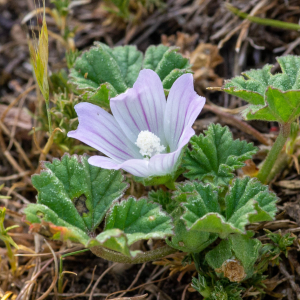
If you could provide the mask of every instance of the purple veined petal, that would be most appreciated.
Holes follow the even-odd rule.
[[[194,91],[193,78],[193,74],[184,74],[176,80],[170,90],[167,102],[165,114],[164,119],[164,130],[167,141],[170,147],[170,151],[172,152],[176,150],[178,146],[179,141],[184,131],[187,127],[191,127],[194,122],[201,111],[205,103],[205,98],[200,96]]]
[[[79,123],[77,130],[68,133],[68,137],[75,138],[100,151],[118,162],[122,162],[129,159],[138,158],[142,158],[142,156],[139,152],[139,148],[128,140],[113,116],[98,106],[85,102],[83,102],[76,105],[75,109],[78,115]]]
[[[195,131],[191,128],[186,128],[183,133],[178,144],[178,147],[176,151],[169,153],[163,154],[159,154],[154,156],[150,159],[149,164],[150,173],[153,175],[157,176],[161,176],[172,173],[177,170],[176,169],[178,160],[181,154],[181,152],[184,146],[188,143],[190,139],[195,133]]]
[[[106,169],[112,169],[117,170],[122,169],[130,173],[135,176],[142,177],[147,177],[151,176],[148,165],[149,165],[149,161],[142,159],[131,159],[126,161],[122,163],[119,163],[109,158],[101,156],[93,156],[88,159],[88,162],[92,165]]]
[[[161,144],[166,145],[163,123],[164,116],[166,105],[166,99],[161,81],[158,75],[153,71],[149,69],[145,69],[140,72],[136,82],[134,83],[133,88],[129,89],[124,93],[110,100],[110,107],[115,118],[124,132],[131,142],[135,143],[140,132],[146,130],[150,131],[160,138]]]

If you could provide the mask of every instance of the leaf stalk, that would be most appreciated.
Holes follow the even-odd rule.
[[[168,255],[176,252],[177,250],[167,245],[153,250],[149,250],[149,251],[137,254],[135,257],[129,257],[121,253],[105,248],[101,246],[94,246],[90,248],[91,252],[97,256],[110,261],[114,262],[132,264],[138,264],[156,260],[164,257]]]
[[[268,179],[272,169],[287,140],[289,136],[290,130],[290,123],[285,123],[287,124],[280,124],[280,131],[278,136],[269,153],[262,167],[258,173],[257,178],[264,184],[268,183]]]

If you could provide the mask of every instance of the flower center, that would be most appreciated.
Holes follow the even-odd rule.
[[[148,159],[155,155],[160,153],[165,150],[165,146],[161,145],[160,142],[160,138],[151,132],[147,130],[143,131],[141,131],[138,136],[137,141],[134,143],[140,148],[140,152],[144,157],[144,158]]]

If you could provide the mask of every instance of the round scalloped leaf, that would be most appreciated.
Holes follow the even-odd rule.
[[[81,243],[86,246],[90,238],[84,231],[77,227],[73,226],[65,221],[61,218],[52,210],[48,207],[42,204],[30,204],[23,210],[26,215],[26,221],[31,224],[30,229],[43,235],[49,237],[53,239],[64,240],[68,239],[72,241]]]
[[[205,259],[211,267],[220,272],[222,267],[226,267],[226,262],[232,261],[233,258],[237,259],[242,265],[244,269],[245,275],[244,279],[251,277],[253,274],[254,269],[254,265],[258,258],[260,248],[262,244],[258,239],[254,239],[249,236],[245,235],[237,234],[231,234],[227,240],[223,240],[213,249],[206,254]]]
[[[179,53],[177,48],[170,48],[163,45],[155,46],[150,46],[147,50],[143,62],[143,54],[134,47],[128,45],[111,48],[102,43],[96,42],[94,46],[90,50],[83,53],[76,61],[70,72],[70,81],[82,95],[84,101],[87,101],[100,106],[109,110],[109,99],[121,93],[125,92],[127,88],[131,88],[136,80],[142,67],[146,69],[152,69],[158,74],[162,81],[163,86],[166,90],[170,89],[175,80],[183,74],[191,72],[189,61]]]
[[[290,123],[300,116],[300,102],[299,98],[300,92],[300,56],[287,55],[277,58],[277,60],[283,72],[272,75],[270,71],[273,66],[271,65],[266,65],[263,69],[257,70],[251,70],[242,74],[246,77],[239,76],[227,81],[221,90],[233,95],[240,97],[250,103],[250,107],[246,108],[243,114],[246,120],[255,120],[276,121],[282,123]]]
[[[171,240],[166,239],[166,243],[173,248],[186,252],[193,253],[198,253],[205,249],[208,246],[217,239],[218,235],[216,234],[212,234],[208,232],[202,232],[191,230],[187,230],[185,225],[182,220],[178,220],[175,224],[175,230],[174,228],[175,233]]]
[[[96,237],[96,241],[101,245],[112,250],[123,253],[128,256],[133,256],[138,253],[130,251],[129,246],[138,241],[152,238],[153,239],[164,239],[172,235],[173,235],[173,229],[172,218],[164,212],[162,210],[160,205],[148,202],[145,198],[138,200],[132,197],[127,199],[113,205],[106,216],[104,231]]]
[[[106,213],[114,201],[120,198],[127,187],[127,184],[123,182],[124,179],[120,171],[102,169],[88,164],[87,157],[74,155],[75,156],[64,155],[61,160],[54,159],[52,163],[46,162],[40,174],[32,175],[32,182],[38,193],[37,200],[38,204],[43,204],[56,213],[58,217],[72,226],[76,227],[87,233],[93,232],[103,219]]]
[[[205,136],[202,134],[191,138],[192,150],[187,150],[183,161],[183,165],[188,171],[184,176],[190,179],[198,179],[207,182],[212,182],[217,186],[224,185],[228,185],[231,179],[234,177],[233,173],[235,170],[244,166],[244,161],[251,158],[256,153],[257,149],[252,143],[247,143],[246,141],[234,140],[228,127],[223,127],[218,124],[211,124],[205,132]]]
[[[185,211],[181,217],[184,221],[188,230],[205,232],[216,233],[222,238],[226,238],[229,234],[236,233],[245,233],[245,226],[252,222],[269,221],[274,218],[276,211],[276,203],[277,199],[274,193],[270,193],[267,186],[261,184],[258,180],[247,177],[241,179],[236,179],[233,183],[225,197],[225,212],[222,216],[219,203],[223,203],[224,199],[216,193],[210,184],[205,185],[201,183],[194,182],[183,185],[178,185],[178,190],[175,194],[176,200],[180,202]]]
[[[242,179],[236,179],[233,184],[225,198],[226,208],[226,218],[228,221],[237,219],[242,217],[240,211],[248,202],[253,202],[254,207],[255,211],[249,214],[249,222],[253,222],[270,221],[274,219],[277,210],[276,205],[277,198],[275,194],[269,191],[268,186],[261,184],[257,179],[253,178],[246,177]]]

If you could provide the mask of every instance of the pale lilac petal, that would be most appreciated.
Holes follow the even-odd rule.
[[[88,159],[88,162],[92,165],[106,169],[112,169],[117,170],[122,169],[134,175],[134,176],[143,177],[147,177],[151,176],[148,166],[149,165],[149,161],[142,159],[131,159],[126,161],[122,163],[117,162],[112,159],[101,156],[93,156]]]
[[[184,131],[187,127],[191,127],[202,109],[205,103],[205,98],[200,96],[194,91],[193,78],[193,74],[184,74],[176,80],[171,89],[168,97],[166,109],[164,119],[164,130],[167,142],[170,147],[170,151],[172,152],[176,150],[178,146],[181,137]]]
[[[158,75],[153,70],[145,69],[140,72],[137,80],[131,89],[129,89],[124,93],[110,100],[110,104],[111,110],[116,120],[128,138],[134,143],[135,143],[140,132],[146,130],[150,131],[160,138],[161,143],[165,145],[165,139],[163,123],[164,116],[166,105],[166,101],[162,84]]]
[[[178,165],[178,160],[180,157],[183,147],[188,143],[190,139],[195,133],[195,131],[191,128],[185,128],[187,129],[183,132],[182,136],[179,141],[177,150],[173,152],[165,154],[159,154],[152,157],[149,162],[149,168],[150,173],[156,176],[161,176],[173,173],[177,169]]]
[[[98,106],[85,102],[76,105],[75,109],[78,115],[79,123],[77,130],[68,133],[68,137],[75,138],[100,151],[115,160],[115,161],[122,162],[129,159],[136,158],[142,158],[142,157],[137,146],[128,140],[113,116]]]

